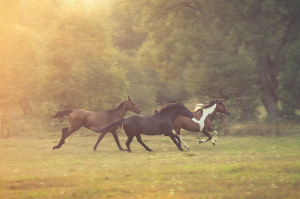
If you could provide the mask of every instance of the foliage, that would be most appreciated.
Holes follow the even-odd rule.
[[[0,132],[10,132],[15,127],[37,126],[31,122],[48,119],[50,114],[61,109],[82,108],[97,111],[112,108],[129,95],[135,100],[144,112],[148,114],[165,103],[177,101],[202,103],[215,98],[223,98],[232,111],[232,120],[239,121],[257,120],[259,106],[264,106],[268,117],[277,117],[280,111],[285,118],[297,118],[299,92],[299,35],[300,25],[299,14],[300,6],[299,1],[260,0],[232,1],[175,0],[171,1],[156,0],[152,1],[142,0],[87,1],[81,0],[34,1],[30,0],[18,1],[2,0],[0,4],[0,52],[2,56],[0,62]]]
[[[125,97],[128,86],[128,82],[125,77],[127,71],[123,70],[118,63],[117,52],[112,48],[109,35],[108,35],[102,16],[99,12],[84,13],[78,8],[74,10],[63,11],[56,21],[59,22],[53,26],[55,33],[50,35],[48,39],[49,41],[47,52],[47,58],[48,66],[45,79],[49,80],[43,86],[42,90],[47,92],[44,97],[62,105],[60,108],[75,108],[79,105],[89,109],[100,110],[111,106],[111,102],[117,103],[121,99]]]
[[[300,50],[300,40],[299,40],[291,46],[288,50],[286,54],[286,58],[285,65],[286,66],[281,75],[280,81],[281,85],[280,93],[280,97],[282,104],[282,111],[284,116],[290,119],[293,118],[297,117],[296,113],[295,112],[296,109],[300,109],[299,103],[298,103],[300,96],[300,60],[298,54],[299,56]]]
[[[198,98],[210,98],[214,97],[227,99],[229,103],[233,101],[239,106],[235,108],[239,113],[234,117],[241,120],[255,118],[260,100],[270,117],[278,117],[278,105],[279,77],[284,68],[280,63],[284,56],[283,49],[288,48],[295,39],[295,34],[299,29],[299,23],[297,19],[299,15],[299,1],[290,1],[286,2],[278,1],[211,1],[207,2],[199,0],[189,1],[178,0],[167,2],[159,0],[149,2],[141,0],[133,7],[129,7],[134,1],[120,1],[130,9],[138,23],[139,31],[147,32],[147,38],[138,53],[139,57],[146,65],[155,69],[163,79],[182,80],[189,93]],[[183,73],[185,78],[180,78]]]

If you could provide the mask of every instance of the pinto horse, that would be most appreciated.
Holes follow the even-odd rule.
[[[80,109],[68,110],[58,111],[55,116],[51,116],[54,118],[63,119],[67,116],[69,119],[69,127],[63,128],[62,133],[61,139],[57,145],[52,148],[54,149],[58,149],[65,143],[65,139],[73,133],[82,127],[84,127],[91,130],[105,125],[111,122],[124,117],[124,116],[127,111],[131,111],[139,114],[141,111],[137,105],[133,102],[128,95],[128,99],[122,102],[114,109],[110,110],[106,110],[102,112],[93,112],[85,110]],[[112,133],[112,134],[120,150],[123,150],[119,142],[117,134],[117,128],[112,128],[108,130]],[[107,133],[100,135],[93,149],[96,150],[98,145],[102,139]]]
[[[194,118],[192,119],[189,118],[181,115],[178,116],[174,122],[174,130],[180,139],[183,144],[185,148],[189,149],[189,148],[185,143],[182,138],[180,134],[180,130],[183,129],[192,132],[197,132],[201,131],[202,132],[208,137],[206,140],[201,140],[197,142],[199,143],[203,143],[209,141],[212,137],[209,132],[214,132],[214,137],[212,141],[212,143],[214,146],[217,139],[217,131],[214,130],[212,126],[213,120],[217,112],[218,112],[222,113],[226,115],[230,115],[230,113],[227,107],[223,102],[222,100],[214,100],[216,101],[212,101],[207,105],[203,106],[203,104],[197,104],[195,107],[195,111],[193,112]]]
[[[134,115],[124,118],[120,119],[105,126],[101,128],[95,129],[93,130],[96,132],[106,133],[110,129],[114,127],[119,126],[123,124],[123,128],[128,138],[126,142],[127,150],[131,153],[130,144],[135,136],[138,142],[148,151],[151,152],[152,150],[147,146],[146,146],[141,138],[141,134],[150,135],[157,135],[164,134],[165,136],[169,136],[176,145],[179,150],[182,151],[180,140],[178,136],[172,132],[173,127],[173,123],[178,115],[183,115],[188,118],[192,119],[194,117],[192,113],[185,106],[180,103],[171,103],[162,108],[158,111],[156,111],[154,115],[150,116]]]

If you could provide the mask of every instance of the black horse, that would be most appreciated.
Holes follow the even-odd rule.
[[[172,132],[173,127],[173,123],[178,115],[183,115],[188,117],[192,119],[194,116],[183,104],[179,103],[172,103],[167,105],[160,110],[155,112],[155,114],[151,116],[133,115],[126,118],[123,118],[109,124],[101,128],[94,129],[92,130],[98,133],[104,133],[109,131],[113,127],[119,126],[123,123],[123,128],[128,137],[126,142],[127,150],[131,153],[130,144],[135,136],[137,140],[147,151],[151,152],[152,150],[144,144],[141,138],[140,134],[151,135],[156,135],[163,134],[170,137],[180,151],[183,150],[181,146],[180,140],[178,136]]]

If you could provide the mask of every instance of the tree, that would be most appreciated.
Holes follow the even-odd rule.
[[[68,8],[68,11],[64,10],[57,14],[56,23],[51,26],[51,33],[47,38],[48,43],[47,56],[46,58],[48,66],[46,76],[47,81],[45,81],[41,90],[46,92],[44,98],[60,104],[61,108],[67,108],[84,107],[88,109],[99,110],[106,108],[111,108],[112,102],[116,103],[127,96],[128,82],[126,79],[126,70],[122,69],[118,62],[117,52],[112,46],[111,40],[102,15],[97,12],[90,12],[82,11],[78,6],[72,9]]]
[[[170,79],[185,73],[184,82],[190,92],[199,96],[205,95],[245,101],[240,104],[247,104],[247,110],[250,106],[254,114],[258,104],[256,99],[260,99],[270,117],[275,118],[279,113],[277,92],[279,87],[278,79],[284,67],[279,64],[283,54],[283,49],[296,39],[292,36],[297,32],[299,5],[298,1],[280,1],[276,0],[252,1],[211,1],[193,0],[187,1],[179,0],[166,2],[161,0],[154,1],[139,1],[131,10],[133,16],[140,15],[140,29],[147,33],[147,38],[139,53],[140,59],[144,60],[146,64],[158,71],[164,79]],[[128,5],[134,2],[126,1]]]
[[[286,53],[285,66],[285,67],[280,77],[280,86],[279,97],[281,101],[282,105],[282,112],[284,116],[290,119],[295,118],[296,118],[295,110],[300,108],[299,102],[300,94],[300,60],[299,56],[300,52],[300,40],[298,40],[298,41],[290,46]]]

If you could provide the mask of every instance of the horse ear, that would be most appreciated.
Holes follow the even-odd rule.
[[[221,104],[223,103],[223,99],[217,99],[217,102]]]
[[[128,100],[132,101],[130,97],[131,96],[128,96]]]

